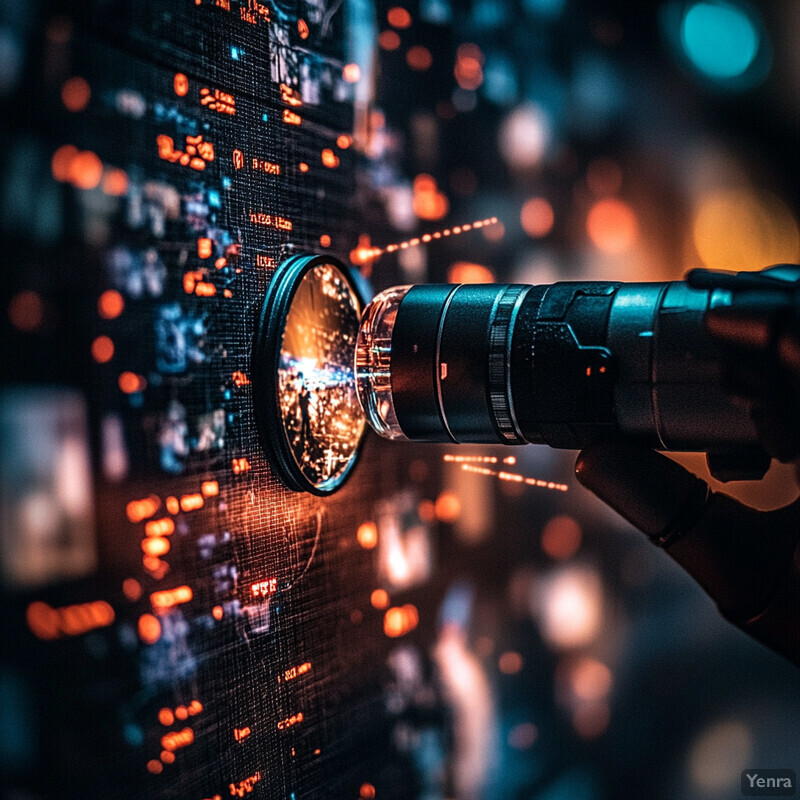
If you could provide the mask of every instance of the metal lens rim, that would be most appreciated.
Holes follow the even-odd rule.
[[[327,496],[339,489],[351,474],[360,453],[366,426],[356,446],[353,456],[342,473],[317,485],[305,475],[296,461],[286,433],[278,395],[279,389],[278,372],[286,322],[296,291],[305,275],[317,266],[326,265],[334,267],[345,281],[357,303],[357,311],[359,318],[366,304],[350,269],[337,259],[330,256],[310,253],[298,253],[283,261],[276,269],[267,288],[257,322],[253,342],[251,362],[251,376],[254,416],[260,442],[276,475],[287,488],[299,492],[307,492],[319,496]]]

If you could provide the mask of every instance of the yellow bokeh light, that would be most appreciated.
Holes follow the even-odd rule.
[[[787,206],[776,196],[766,193],[759,193],[746,189],[735,189],[710,193],[701,201],[694,219],[693,236],[696,249],[705,266],[713,269],[740,270],[756,270],[777,263],[796,262],[800,256],[800,234],[796,220]]]

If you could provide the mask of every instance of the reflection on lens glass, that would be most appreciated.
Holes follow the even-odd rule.
[[[321,264],[308,271],[297,285],[286,319],[278,369],[278,394],[284,429],[295,460],[303,475],[318,489],[332,489],[354,459],[365,427],[365,419],[357,398],[354,375],[354,350],[360,315],[359,301],[344,276],[332,264]]]

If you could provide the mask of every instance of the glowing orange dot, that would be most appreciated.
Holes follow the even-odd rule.
[[[163,750],[160,755],[161,761],[166,764],[174,763],[176,757],[174,753],[170,752],[171,751]]]
[[[22,291],[14,296],[8,306],[8,314],[11,324],[19,330],[26,332],[34,331],[42,324],[44,316],[44,305],[39,295],[32,291]]]
[[[128,578],[123,581],[122,589],[124,594],[127,599],[133,602],[137,601],[141,597],[142,591],[141,586],[137,580],[133,578]]]
[[[340,162],[338,156],[329,148],[325,148],[321,154],[321,158],[323,165],[329,168],[334,168],[338,166]]]
[[[184,720],[188,718],[188,711],[185,706],[181,705],[175,709],[175,718],[179,720]]]
[[[170,543],[168,539],[163,537],[148,537],[141,542],[141,548],[146,555],[154,557],[159,557],[165,555],[170,549]]]
[[[387,17],[389,24],[396,28],[405,29],[411,26],[412,22],[412,18],[409,12],[405,9],[401,7],[393,7],[387,12]]]
[[[382,610],[387,608],[389,604],[389,595],[384,589],[376,589],[371,593],[370,600],[372,606],[376,609]]]
[[[174,722],[174,716],[172,710],[166,707],[164,707],[158,711],[158,719],[161,724],[165,726],[171,726]]]
[[[107,171],[104,175],[102,185],[102,189],[104,193],[110,196],[115,196],[120,197],[126,194],[128,187],[128,177],[124,170],[113,168]]]
[[[326,248],[330,246],[331,242],[331,237],[327,234],[323,234],[320,238],[320,245]]]
[[[608,727],[610,716],[610,711],[607,703],[601,702],[599,703],[589,703],[580,705],[573,713],[572,722],[577,733],[584,739],[592,739],[602,735]]]
[[[101,161],[97,155],[91,151],[83,151],[76,154],[69,163],[67,179],[77,188],[86,190],[94,188],[98,186],[101,180],[103,172],[103,166]]]
[[[349,83],[355,83],[359,81],[361,76],[361,71],[359,65],[355,63],[350,63],[344,66],[342,75],[344,80]]]
[[[126,371],[119,376],[118,383],[120,390],[126,394],[130,394],[143,391],[146,386],[146,382],[144,378],[132,372]]]
[[[182,73],[176,73],[173,82],[173,86],[175,94],[182,97],[188,93],[189,87],[188,77]]]
[[[197,245],[198,257],[205,259],[210,257],[212,254],[212,242],[210,238],[202,237],[197,240]]]
[[[385,30],[379,34],[378,41],[380,47],[385,50],[390,51],[394,51],[400,46],[401,42],[400,36],[394,30]]]
[[[171,496],[166,498],[165,503],[167,510],[170,514],[176,514],[179,512],[180,508],[179,502],[175,496]]]
[[[521,224],[524,231],[533,238],[539,238],[547,235],[552,229],[554,222],[554,213],[551,205],[545,198],[535,197],[528,200],[523,204],[520,215]]]
[[[300,37],[304,40],[308,38],[309,34],[309,28],[307,22],[303,19],[299,19],[297,24],[298,30]]]
[[[447,523],[451,523],[459,518],[461,511],[461,503],[457,495],[450,491],[445,491],[439,495],[435,503],[435,509],[436,517],[441,521]]]
[[[163,770],[163,766],[160,760],[152,759],[147,762],[147,770],[152,774],[160,774]]]
[[[307,173],[309,170],[309,166],[308,164],[304,162],[300,162],[298,166],[299,171],[303,173]]]
[[[26,612],[26,620],[31,631],[39,638],[44,640],[55,639],[61,634],[59,613],[49,605],[40,601],[36,601],[29,605]]]
[[[92,342],[91,349],[92,356],[97,363],[106,363],[111,360],[114,354],[114,345],[112,340],[107,336],[99,336]]]
[[[378,544],[378,529],[374,522],[365,522],[360,525],[357,531],[357,539],[360,545],[365,549],[372,549]]]
[[[78,155],[78,149],[72,145],[63,145],[56,150],[51,160],[51,166],[53,177],[60,182],[66,182],[69,178],[70,165],[74,157]]]
[[[342,134],[337,137],[336,143],[340,149],[348,149],[352,144],[352,137],[347,134]]]
[[[513,650],[502,653],[498,661],[498,665],[501,672],[505,674],[515,674],[521,671],[523,664],[523,659],[521,655]]]
[[[407,604],[401,607],[392,607],[385,611],[384,618],[384,633],[391,638],[396,638],[404,635],[410,632],[416,628],[419,620],[419,616],[417,608],[412,604]]]
[[[225,611],[221,605],[217,605],[212,608],[212,615],[215,620],[221,620]]]
[[[84,110],[88,104],[91,96],[91,90],[87,81],[83,77],[76,76],[67,80],[63,85],[61,91],[61,98],[64,105],[70,112],[78,112]]]
[[[609,254],[619,254],[629,249],[634,243],[638,235],[638,223],[635,213],[627,203],[614,198],[607,198],[596,202],[589,212],[586,224],[588,236],[598,249]]]
[[[148,613],[140,616],[137,625],[137,629],[139,637],[146,644],[154,644],[160,638],[161,632],[161,622],[153,615]]]
[[[543,530],[541,538],[541,546],[545,553],[554,559],[563,560],[572,557],[577,551],[581,542],[581,530],[579,525],[572,517],[565,515],[557,515],[549,520]]]
[[[98,312],[101,318],[108,320],[117,318],[122,312],[124,308],[124,300],[121,294],[115,290],[107,290],[101,294],[98,300]]]
[[[418,71],[424,71],[430,68],[433,62],[432,56],[429,50],[425,46],[417,45],[410,48],[406,54],[406,62],[411,69]]]
[[[417,512],[421,521],[426,522],[431,522],[436,518],[435,505],[431,500],[421,500],[418,506]]]
[[[359,790],[359,794],[360,800],[374,800],[376,793],[375,787],[369,783],[363,783]]]
[[[484,226],[482,232],[485,239],[494,242],[499,241],[505,236],[505,226],[501,223],[493,224]]]

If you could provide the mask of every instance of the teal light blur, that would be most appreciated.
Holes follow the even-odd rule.
[[[681,42],[687,56],[693,65],[707,77],[718,80],[729,80],[743,75],[754,62],[760,45],[760,32],[745,8],[726,2],[700,2],[689,7],[684,16],[681,27]]]

